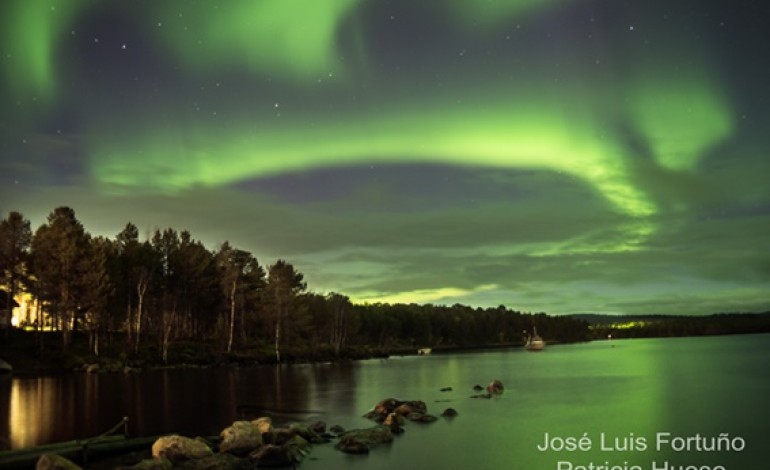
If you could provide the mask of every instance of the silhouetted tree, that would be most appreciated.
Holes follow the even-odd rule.
[[[247,301],[256,301],[256,294],[264,287],[264,271],[252,254],[246,251],[232,248],[226,241],[220,248],[216,255],[216,260],[221,288],[223,294],[227,300],[228,307],[227,324],[227,343],[226,350],[229,354],[232,350],[236,319],[236,312],[240,311],[242,317]]]
[[[98,357],[100,353],[100,337],[107,323],[105,319],[108,302],[114,291],[114,287],[111,282],[107,270],[107,261],[115,247],[109,239],[98,237],[90,240],[89,247],[82,262],[85,266],[82,281],[82,296],[79,300],[81,310],[84,315],[84,319],[88,329],[90,351]]]
[[[349,338],[356,333],[358,324],[354,315],[352,305],[348,297],[337,293],[331,293],[326,296],[326,301],[330,315],[329,342],[334,351],[335,355],[339,355],[342,348],[346,346]]]
[[[280,352],[282,328],[289,323],[290,317],[293,312],[295,298],[298,294],[306,289],[306,284],[303,280],[304,276],[295,270],[293,265],[283,260],[279,260],[268,268],[268,280],[266,288],[266,299],[269,304],[269,313],[273,324],[274,340],[274,349],[277,363],[281,361]]]
[[[48,223],[40,226],[33,237],[31,254],[36,275],[40,283],[40,294],[45,300],[49,301],[57,323],[62,332],[62,348],[65,352],[69,347],[71,340],[71,332],[76,326],[79,303],[85,294],[86,285],[84,281],[89,265],[89,236],[75,216],[75,212],[70,207],[58,207],[47,218]]]
[[[6,298],[5,312],[9,317],[6,322],[0,317],[0,326],[7,326],[10,322],[10,317],[12,313],[12,307],[21,279],[24,274],[24,266],[32,238],[29,220],[25,219],[20,212],[11,211],[6,219],[0,221],[0,270],[3,274],[8,291]]]

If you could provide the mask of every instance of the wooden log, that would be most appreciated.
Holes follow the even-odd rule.
[[[33,468],[38,458],[45,453],[60,455],[74,461],[84,463],[93,459],[131,451],[145,447],[149,447],[159,436],[148,437],[128,438],[122,436],[106,436],[98,438],[69,441],[16,450],[0,451],[0,468],[4,469],[23,468]]]

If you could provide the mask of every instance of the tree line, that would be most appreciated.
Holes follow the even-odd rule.
[[[619,316],[597,315],[577,315],[575,316],[589,322],[593,338],[602,339],[610,337],[614,339],[664,337],[703,336],[738,334],[763,333],[770,333],[770,312],[762,313],[722,313],[700,316],[652,315],[627,315]]]
[[[185,230],[155,229],[146,240],[140,240],[138,228],[130,222],[113,238],[90,235],[70,207],[58,207],[49,214],[46,221],[33,232],[29,221],[18,212],[12,212],[0,222],[0,265],[8,293],[6,311],[11,312],[11,301],[23,292],[35,299],[36,310],[27,327],[37,330],[41,344],[47,330],[60,332],[61,349],[68,352],[74,336],[87,337],[89,353],[98,357],[105,348],[126,355],[138,355],[149,347],[167,364],[173,344],[186,342],[213,348],[224,355],[251,353],[277,361],[300,354],[311,356],[348,357],[355,351],[390,351],[427,347],[461,347],[520,343],[526,331],[535,326],[544,338],[557,341],[579,341],[588,339],[588,323],[578,319],[517,312],[502,306],[484,309],[455,304],[451,306],[404,304],[353,304],[347,296],[339,293],[318,294],[308,290],[303,274],[283,258],[266,267],[251,253],[225,242],[212,251]]]

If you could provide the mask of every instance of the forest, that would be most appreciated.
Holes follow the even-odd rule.
[[[6,338],[16,337],[16,344],[27,345],[31,336],[40,360],[67,366],[107,359],[138,365],[253,361],[278,362],[383,356],[401,352],[416,352],[417,348],[449,349],[523,344],[525,333],[535,327],[548,342],[572,342],[589,340],[589,324],[582,319],[520,312],[501,306],[483,309],[462,305],[354,304],[343,293],[316,293],[309,289],[302,273],[291,262],[281,259],[265,266],[250,252],[225,242],[212,251],[188,231],[171,228],[154,230],[146,240],[140,240],[138,228],[130,222],[113,238],[90,235],[70,207],[58,207],[49,214],[46,222],[33,231],[30,222],[20,212],[11,212],[0,223],[0,260],[6,291],[4,313],[12,311],[14,299],[27,296],[35,307],[33,314],[9,334],[9,318],[5,318]]]

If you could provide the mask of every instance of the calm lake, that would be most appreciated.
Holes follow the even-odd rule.
[[[539,353],[511,350],[405,357],[347,363],[228,369],[162,370],[123,375],[80,374],[57,377],[29,378],[0,377],[0,449],[19,448],[99,434],[128,415],[132,434],[145,436],[175,431],[187,435],[215,435],[235,419],[270,415],[275,422],[321,420],[350,429],[374,424],[360,416],[385,397],[425,401],[431,414],[438,415],[447,407],[455,408],[460,416],[427,424],[407,423],[405,432],[391,444],[378,447],[369,456],[348,456],[334,450],[332,445],[316,446],[301,468],[407,469],[411,468],[581,470],[591,462],[617,470],[642,469],[680,469],[679,465],[740,470],[768,468],[770,457],[770,334],[720,337],[630,340],[551,346]],[[591,450],[539,450],[546,437],[586,437]],[[492,399],[471,399],[473,384],[485,385],[493,379],[501,379],[506,392]],[[698,450],[698,446],[710,448],[722,434],[719,451]],[[453,391],[441,392],[441,387],[452,387]],[[689,437],[690,450],[682,449]]]

